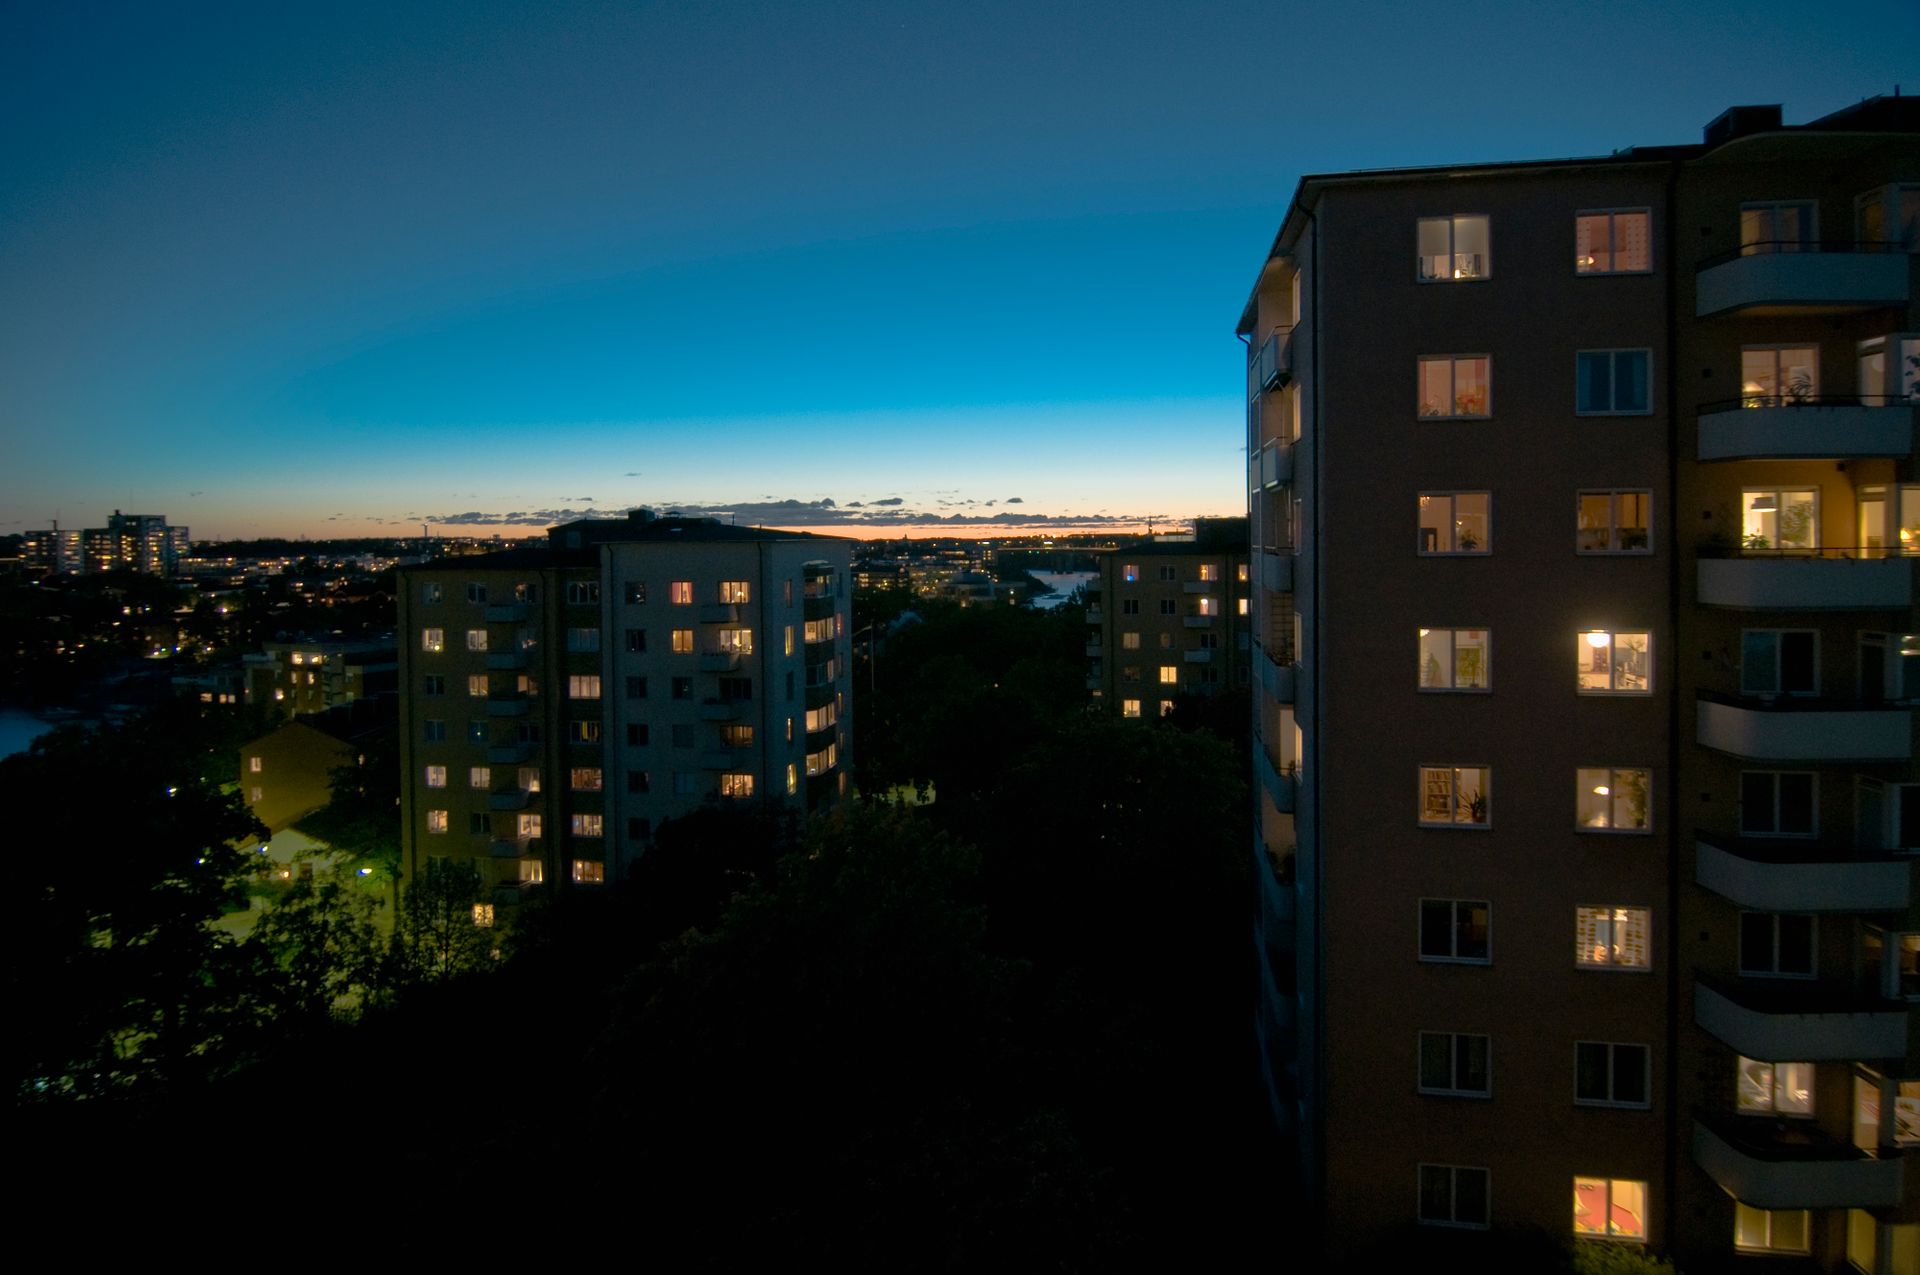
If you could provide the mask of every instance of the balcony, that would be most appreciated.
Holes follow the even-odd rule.
[[[529,843],[528,839],[500,838],[492,841],[489,846],[489,856],[499,859],[523,857],[528,851]]]
[[[1280,704],[1295,704],[1297,667],[1294,663],[1282,663],[1270,657],[1257,661],[1262,686],[1269,698]]]
[[[1217,581],[1190,581],[1183,583],[1182,589],[1185,594],[1194,595],[1204,595],[1213,593],[1218,587]]]
[[[1696,883],[1741,907],[1755,911],[1867,913],[1905,911],[1913,898],[1912,879],[1916,858],[1839,850],[1827,853],[1817,841],[1731,838],[1696,831]]]
[[[487,712],[490,717],[503,718],[522,717],[528,714],[531,703],[526,696],[515,694],[490,697],[487,703]]]
[[[1100,675],[1090,673],[1085,679],[1085,689],[1092,691],[1100,691],[1103,686],[1103,681]]]
[[[514,789],[503,791],[496,791],[489,794],[488,805],[491,811],[519,811],[525,809],[530,801],[531,794],[527,790]]]
[[[1909,402],[1882,396],[1816,396],[1792,400],[1772,401],[1741,399],[1702,404],[1697,411],[1697,453],[1699,460],[1906,457],[1915,451],[1916,408]]]
[[[1836,242],[1751,245],[1749,249],[1713,257],[1701,262],[1696,273],[1696,318],[1741,311],[1756,314],[1837,314],[1906,305],[1910,296],[1908,255],[1896,244]]]
[[[1833,549],[1816,551],[1746,551],[1738,556],[1701,556],[1697,563],[1697,599],[1701,605],[1753,610],[1900,611],[1913,606],[1915,565],[1920,559],[1882,556],[1882,550]]]
[[[1902,1203],[1904,1157],[1875,1159],[1847,1143],[1835,1141],[1808,1127],[1725,1116],[1695,1118],[1692,1143],[1693,1158],[1715,1183],[1748,1206],[1768,1210],[1893,1207]]]
[[[490,670],[518,670],[525,669],[529,662],[525,652],[499,652],[487,654],[486,667]]]
[[[1183,626],[1190,629],[1204,629],[1209,628],[1213,625],[1215,617],[1204,615],[1191,615],[1183,618]]]
[[[490,763],[525,763],[531,759],[534,749],[531,744],[523,743],[490,745],[486,753]]]
[[[702,702],[699,707],[700,720],[715,722],[730,722],[738,719],[741,712],[741,701],[709,699]]]
[[[1089,605],[1085,611],[1085,622],[1090,625],[1097,625],[1104,623],[1104,611],[1099,605]]]
[[[1209,649],[1186,650],[1183,654],[1183,660],[1188,663],[1210,663],[1214,657],[1214,651]]]
[[[1274,592],[1291,592],[1293,588],[1293,555],[1289,552],[1269,552],[1260,554],[1259,574],[1262,587]]]
[[[1259,453],[1259,486],[1271,488],[1293,481],[1293,457],[1294,447],[1292,443],[1275,442],[1267,444]]]
[[[735,651],[703,652],[699,657],[698,666],[701,672],[718,673],[730,672],[739,668],[743,658],[742,653]]]
[[[1699,974],[1694,986],[1694,1019],[1698,1026],[1747,1057],[1766,1060],[1827,1061],[1866,1061],[1903,1058],[1907,1054],[1908,1016],[1906,1009],[1865,994],[1847,984],[1810,980],[1727,980]]]
[[[1913,711],[1903,706],[1862,705],[1859,701],[1782,698],[1769,701],[1702,691],[1696,701],[1696,742],[1705,747],[1740,758],[1770,761],[1879,761],[1904,760],[1912,756]]]
[[[1292,327],[1275,328],[1252,354],[1250,362],[1250,396],[1256,396],[1264,392],[1284,386],[1291,380],[1292,352]]]
[[[1085,644],[1084,653],[1087,657],[1097,658],[1103,655],[1104,651],[1103,644],[1096,640],[1090,640]]]
[[[699,623],[722,624],[736,624],[738,621],[739,607],[733,604],[711,604],[698,606],[697,616]]]
[[[527,604],[519,603],[507,603],[486,605],[484,616],[486,623],[524,623],[529,617],[529,608]]]
[[[1296,807],[1298,771],[1296,767],[1289,765],[1283,767],[1276,765],[1262,744],[1257,740],[1253,751],[1257,776],[1273,801],[1276,809],[1281,813],[1293,813]]]

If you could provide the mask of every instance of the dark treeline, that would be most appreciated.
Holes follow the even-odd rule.
[[[70,975],[28,998],[39,1044],[14,1059],[20,1149],[61,1181],[154,1213],[144,1243],[183,1243],[194,1196],[212,1179],[231,1200],[235,1173],[294,1199],[322,1196],[330,1239],[395,1252],[618,1250],[678,1266],[727,1269],[772,1254],[857,1268],[1094,1270],[1226,1258],[1299,1225],[1253,1082],[1250,843],[1244,770],[1233,749],[1204,730],[1113,720],[1086,712],[1079,611],[923,610],[856,666],[860,778],[870,797],[809,825],[715,808],[666,825],[629,882],[522,905],[511,928],[462,925],[478,884],[446,872],[411,886],[389,943],[359,924],[367,894],[293,891],[240,943],[190,949],[141,989],[119,975],[96,987]],[[173,774],[142,774],[110,867],[127,889],[208,916],[227,864],[198,852],[235,832],[217,799],[198,835],[166,836]],[[48,923],[15,960],[86,961],[162,924],[119,900],[93,900],[92,845],[40,889]],[[367,784],[339,776],[339,826],[369,828]],[[45,750],[0,766],[0,785],[56,782]],[[106,1010],[57,1031],[62,1001],[73,996]],[[246,1230],[263,1216],[233,1203],[213,1226]],[[177,1029],[167,1020],[167,988],[195,1007]]]

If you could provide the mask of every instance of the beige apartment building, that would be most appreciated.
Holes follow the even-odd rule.
[[[1181,695],[1210,696],[1248,689],[1250,661],[1250,585],[1246,520],[1235,518],[1195,519],[1191,535],[1146,539],[1099,554],[1100,576],[1085,587],[1087,632],[1087,688],[1105,710],[1126,718],[1148,718],[1170,714]]]
[[[403,870],[411,877],[433,856],[476,862],[493,893],[479,919],[541,887],[595,886],[619,880],[647,848],[660,824],[711,803],[767,805],[799,813],[824,808],[846,792],[849,755],[848,543],[834,538],[727,526],[710,519],[653,516],[637,510],[625,520],[582,520],[551,529],[548,547],[444,559],[401,571],[400,607]]]
[[[1778,108],[1735,108],[1710,124],[1700,145],[1635,148],[1596,158],[1304,177],[1239,324],[1247,342],[1256,750],[1266,994],[1260,1020],[1275,1119],[1298,1131],[1303,1173],[1334,1253],[1411,1242],[1423,1230],[1527,1229],[1671,1252],[1688,1271],[1765,1255],[1879,1275],[1920,1269],[1920,1067],[1912,1000],[1920,995],[1915,732],[1920,666],[1914,596],[1920,522],[1914,422],[1920,387],[1920,113],[1911,99],[1874,99],[1803,126],[1783,127]]]

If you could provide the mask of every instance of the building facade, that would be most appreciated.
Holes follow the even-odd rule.
[[[1701,145],[1631,149],[1603,158],[1303,178],[1239,326],[1247,342],[1256,748],[1266,992],[1260,1022],[1275,1118],[1295,1128],[1331,1250],[1353,1251],[1427,1228],[1529,1228],[1672,1251],[1687,1270],[1746,1254],[1794,1254],[1879,1275],[1920,1266],[1920,1066],[1908,997],[1920,993],[1920,920],[1903,851],[1915,849],[1915,547],[1920,544],[1914,405],[1920,401],[1920,114],[1911,100],[1875,99],[1808,125],[1783,128],[1777,108],[1736,108],[1711,124]]]
[[[1236,519],[1196,519],[1192,537],[1149,539],[1099,554],[1100,576],[1087,584],[1087,690],[1105,710],[1126,718],[1148,718],[1171,713],[1181,695],[1211,696],[1248,689],[1250,662],[1250,592],[1247,522]]]
[[[25,569],[33,574],[72,574],[130,570],[153,575],[172,575],[190,547],[188,528],[168,525],[164,515],[128,515],[116,510],[109,516],[107,527],[61,531],[56,522],[51,529],[26,532],[24,549]]]
[[[262,651],[244,657],[245,703],[266,707],[284,718],[322,712],[396,690],[398,662],[395,646],[390,642],[278,641],[262,643]]]
[[[833,538],[724,526],[710,519],[657,518],[638,510],[630,519],[575,522],[552,529],[549,547],[449,559],[403,569],[400,603],[404,871],[418,874],[431,856],[475,862],[498,903],[511,903],[541,885],[595,885],[620,879],[645,851],[661,823],[712,803],[754,804],[800,813],[827,807],[846,792],[849,751],[849,545]]]

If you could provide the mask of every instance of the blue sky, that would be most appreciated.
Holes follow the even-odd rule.
[[[1238,511],[1242,505],[1239,308],[1299,174],[1332,169],[1603,153],[1627,145],[1685,141],[1729,103],[1781,102],[1796,123],[1914,77],[1920,5],[1862,0],[1844,18],[1788,3],[1060,3],[358,4],[5,6],[0,19],[0,530],[98,524],[110,508],[163,513],[205,535],[369,533],[441,525],[513,526],[645,502],[816,526],[876,517],[970,526],[1091,525]]]

